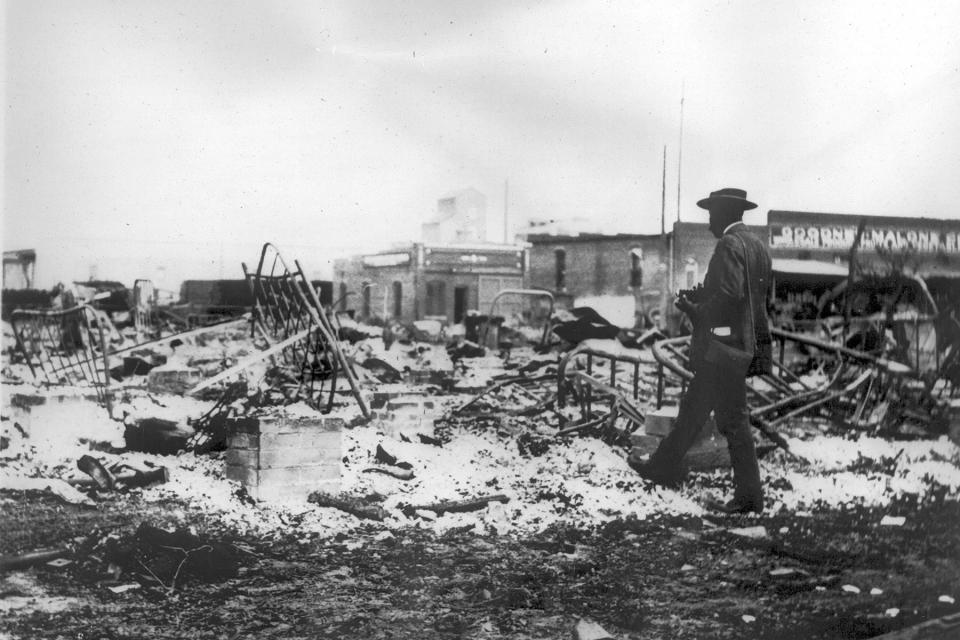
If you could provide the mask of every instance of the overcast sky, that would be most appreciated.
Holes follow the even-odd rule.
[[[11,0],[5,12],[3,247],[38,249],[38,285],[97,276],[127,282],[145,276],[173,288],[186,277],[241,277],[239,260],[255,263],[260,244],[269,240],[321,276],[334,256],[419,238],[419,225],[447,192],[471,186],[485,192],[492,217],[503,216],[505,181],[509,181],[509,216],[517,228],[532,218],[588,218],[599,231],[659,232],[663,147],[668,146],[667,212],[676,218],[681,94],[685,95],[679,209],[683,220],[703,220],[695,201],[722,186],[743,187],[760,207],[752,220],[760,222],[768,209],[960,218],[960,2],[773,2],[768,0],[716,2],[456,2],[445,0],[418,2],[209,2],[165,0]]]

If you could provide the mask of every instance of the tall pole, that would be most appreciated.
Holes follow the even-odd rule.
[[[504,191],[504,225],[503,234],[504,244],[509,244],[508,219],[508,180],[505,180]]]
[[[682,86],[680,106],[680,124],[679,135],[678,158],[677,200],[677,222],[680,222],[681,196],[681,183],[682,161],[682,142],[683,132],[684,110],[684,105],[685,83]]]
[[[669,257],[670,253],[670,249],[666,234],[666,216],[665,212],[666,202],[666,183],[667,161],[667,148],[664,144],[663,155],[662,180],[661,201],[661,235],[662,249]],[[662,293],[661,297],[660,314],[661,329],[665,327],[666,316],[668,309],[669,297],[669,293],[672,289],[672,259],[668,259],[666,278],[661,285]]]
[[[665,207],[666,173],[666,164],[667,148],[664,144],[663,153],[662,187],[661,202],[661,240],[665,239],[666,230]]]

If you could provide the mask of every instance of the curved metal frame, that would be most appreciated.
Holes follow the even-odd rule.
[[[515,295],[535,297],[545,297],[549,299],[550,303],[550,308],[547,321],[540,341],[541,346],[545,345],[550,330],[552,317],[555,305],[555,299],[553,293],[547,290],[537,289],[503,289],[496,294],[491,302],[488,318],[484,323],[480,336],[480,344],[485,345],[489,329],[490,320],[493,316],[496,305],[500,298],[506,295]]]
[[[338,372],[342,371],[364,416],[369,418],[369,411],[360,393],[356,377],[337,340],[337,334],[299,262],[294,260],[295,270],[289,267],[276,246],[271,243],[264,243],[255,273],[251,273],[244,263],[242,267],[254,298],[254,310],[251,331],[259,324],[264,333],[274,339],[285,341],[303,332],[302,339],[292,341],[282,352],[287,360],[304,369],[312,359],[328,352],[328,361],[333,369],[329,395],[328,410],[332,408]],[[272,260],[267,259],[272,251]]]
[[[69,372],[77,373],[86,382],[95,388],[98,402],[105,406],[112,417],[112,402],[109,391],[110,375],[109,369],[108,348],[101,315],[90,305],[81,305],[68,309],[56,311],[17,310],[10,315],[16,341],[16,346],[23,356],[33,376],[48,385],[63,384],[63,375]]]
[[[881,402],[882,379],[886,376],[902,380],[919,380],[917,373],[900,363],[811,337],[774,328],[770,332],[780,345],[778,356],[773,363],[779,375],[765,375],[756,377],[771,388],[762,392],[748,382],[748,391],[755,404],[758,400],[763,403],[750,409],[751,422],[769,436],[776,435],[772,430],[775,426],[826,404],[839,403],[848,408],[853,407],[852,422],[858,423],[870,401]],[[786,341],[834,354],[839,364],[827,382],[815,388],[805,384],[783,364]],[[690,336],[661,340],[653,345],[652,351],[658,366],[657,407],[662,405],[665,369],[677,376],[683,385],[693,379],[693,372],[686,368],[687,356],[680,350],[689,344]]]

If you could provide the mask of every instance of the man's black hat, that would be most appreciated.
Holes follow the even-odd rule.
[[[756,203],[751,202],[746,199],[746,191],[734,188],[724,188],[710,193],[710,196],[697,202],[698,207],[709,210],[712,205],[724,203],[724,204],[739,205],[744,210],[750,210],[757,207]]]

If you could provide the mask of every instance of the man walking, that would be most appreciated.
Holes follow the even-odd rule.
[[[701,289],[693,299],[681,295],[675,305],[691,319],[693,327],[690,349],[690,363],[695,375],[681,401],[676,425],[646,463],[630,457],[629,463],[644,478],[657,484],[676,487],[683,479],[682,459],[694,442],[712,410],[718,429],[727,439],[735,485],[734,497],[726,503],[708,502],[707,507],[728,513],[762,512],[763,492],[746,403],[746,376],[771,372],[772,364],[770,331],[765,309],[771,270],[771,259],[764,242],[747,230],[742,220],[743,213],[758,206],[746,199],[746,191],[726,187],[697,202],[698,206],[709,211],[709,228],[718,241]]]

